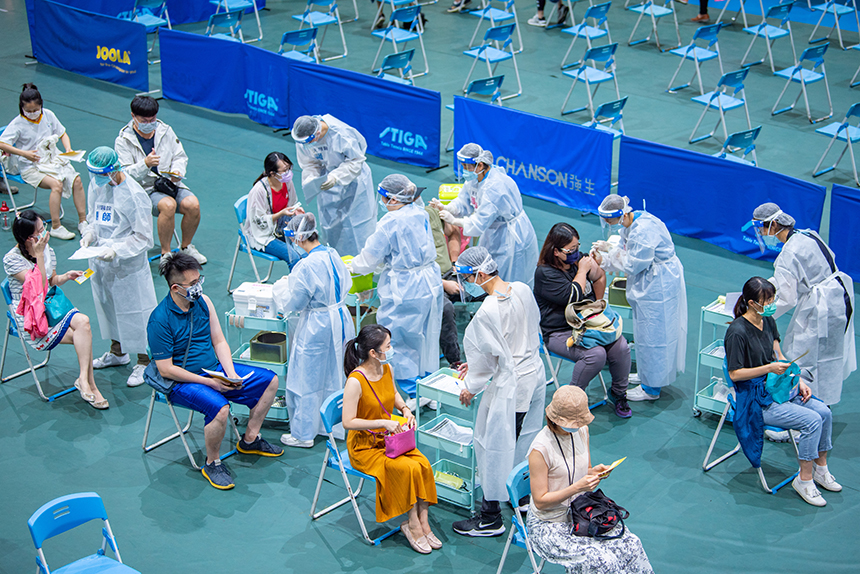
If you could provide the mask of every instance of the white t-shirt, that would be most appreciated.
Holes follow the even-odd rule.
[[[548,469],[548,492],[560,491],[587,475],[589,459],[588,436],[588,427],[580,428],[577,433],[571,435],[567,433],[557,435],[550,430],[548,426],[544,426],[532,443],[529,449],[529,455],[534,451],[538,451],[543,457]],[[543,510],[538,509],[532,500],[530,510],[539,519],[551,522],[566,522],[570,502],[580,494],[576,494],[552,508]],[[571,481],[569,471],[574,473]],[[561,444],[562,451],[558,450]]]
[[[0,140],[21,150],[35,150],[40,142],[46,138],[53,135],[62,136],[66,130],[54,113],[43,107],[42,114],[37,124],[18,114],[9,124],[0,136]],[[18,162],[18,166],[20,173],[35,164],[20,156],[15,156]]]

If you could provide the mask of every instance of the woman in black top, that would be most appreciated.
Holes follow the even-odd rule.
[[[534,279],[534,293],[541,315],[541,328],[547,348],[552,352],[575,362],[571,383],[583,389],[608,364],[612,377],[611,394],[615,403],[615,413],[623,419],[632,415],[626,396],[631,365],[631,355],[626,339],[622,336],[612,343],[604,346],[600,345],[587,349],[579,345],[568,347],[566,343],[570,335],[570,328],[565,319],[565,309],[569,302],[602,299],[606,286],[605,273],[592,258],[581,253],[579,235],[575,228],[566,223],[555,224],[547,236],[540,253]]]
[[[734,308],[735,318],[729,326],[724,341],[728,373],[736,390],[736,409],[734,427],[745,453],[755,467],[759,467],[763,439],[762,430],[763,425],[773,426],[800,431],[797,441],[799,456],[800,472],[791,485],[805,501],[817,507],[827,504],[813,483],[831,491],[841,491],[842,487],[829,472],[827,465],[827,453],[831,448],[832,416],[829,408],[813,396],[809,387],[802,379],[785,403],[777,403],[765,386],[768,375],[783,375],[791,366],[780,349],[780,337],[773,315],[776,309],[776,290],[773,284],[760,277],[752,277],[744,286],[742,294]]]

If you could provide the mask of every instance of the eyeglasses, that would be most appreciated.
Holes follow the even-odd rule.
[[[580,246],[577,244],[574,248],[570,249],[560,248],[557,250],[567,255],[574,253],[578,251]]]
[[[204,282],[205,276],[201,275],[196,280],[186,286],[184,283],[175,283],[175,285],[181,286],[185,288],[189,288],[198,285],[198,284],[202,286]]]

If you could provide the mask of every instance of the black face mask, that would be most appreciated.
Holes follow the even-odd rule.
[[[572,265],[576,265],[583,255],[580,251],[576,251],[572,253],[566,255],[566,263]]]

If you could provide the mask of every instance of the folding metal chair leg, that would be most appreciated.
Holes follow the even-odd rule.
[[[721,430],[725,422],[730,406],[728,402],[727,402],[708,449],[703,465],[703,470],[706,472],[710,470],[722,462],[726,460],[740,451],[740,442],[731,450],[717,459],[711,462],[709,460]]]
[[[506,541],[500,561],[496,574],[501,574],[506,560],[507,555],[512,544],[513,540],[516,530],[516,528],[512,525],[510,529],[509,535]],[[514,511],[517,512],[517,510]]]
[[[0,358],[0,384],[8,382],[25,374],[32,372],[35,378],[35,371],[46,366],[50,358],[50,351],[46,351],[46,358],[40,363],[36,365],[32,365],[28,355],[24,355],[27,357],[30,368],[22,370],[7,376],[3,377],[2,373],[4,369],[10,335],[11,320],[7,316],[6,336],[5,334],[3,349]]]
[[[575,76],[572,84],[563,103],[561,110],[561,115],[566,115],[571,113],[575,113],[581,111],[585,109],[585,107],[582,107],[565,111],[567,104],[575,86],[578,81],[579,75]]]
[[[859,66],[857,70],[855,73],[850,82],[849,87],[852,88],[860,84],[860,82],[855,81],[857,77],[860,72],[860,68]]]
[[[733,24],[737,19],[739,15],[742,15],[743,22],[744,28],[748,27],[747,19],[744,5],[746,0],[740,0],[740,7],[735,16],[731,18],[730,24]],[[722,9],[716,20],[717,22],[721,22],[722,18],[728,7],[730,0],[726,0],[725,4]]]
[[[789,78],[786,83],[777,100],[774,106],[772,111],[772,115],[776,115],[792,110],[796,104],[797,98],[792,105],[781,109],[777,109],[778,106],[781,100],[788,88],[791,83],[791,79]],[[800,93],[797,97],[799,98]]]
[[[239,252],[240,252],[241,237],[237,238],[237,242],[230,270],[228,277],[227,290],[228,294],[232,294],[235,289],[231,289],[231,285],[234,274]]]
[[[815,167],[813,171],[813,177],[817,177],[835,169],[842,158],[847,147],[844,149],[832,166],[819,171],[821,165],[831,149],[833,145],[837,140],[838,130],[831,139],[824,153]],[[849,135],[846,129],[846,137],[850,136]]]
[[[453,138],[454,132],[454,128],[452,127],[448,137],[446,141],[445,147],[445,151],[448,152],[453,151],[454,147],[450,145]]]
[[[193,419],[194,411],[189,411],[189,416],[186,426],[182,427],[179,422],[172,404],[167,403],[177,431],[152,444],[147,444],[148,437],[150,429],[152,416],[156,399],[156,392],[153,388],[151,396],[149,409],[147,415],[142,446],[144,452],[149,452],[177,438],[181,438],[187,455],[191,464],[195,469],[200,470],[192,454],[184,436],[189,430]]]

